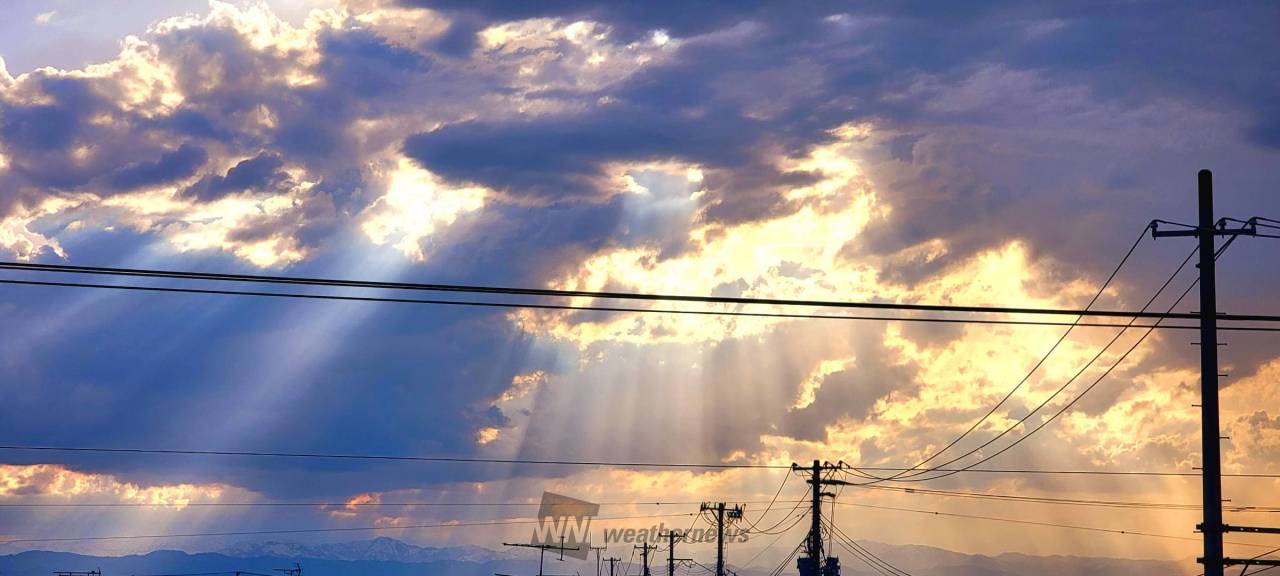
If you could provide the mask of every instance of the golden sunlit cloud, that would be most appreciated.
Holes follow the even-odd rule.
[[[297,216],[310,204],[320,201],[324,210],[333,211],[326,198],[310,194],[314,182],[299,181],[285,193],[229,195],[210,202],[205,202],[182,196],[175,188],[157,189],[114,196],[101,200],[100,206],[109,210],[113,220],[141,232],[157,232],[178,252],[220,250],[228,252],[259,267],[273,267],[295,263],[303,259],[307,253],[293,234],[304,222]],[[264,225],[268,231],[264,234],[242,234],[247,228]]]
[[[47,237],[31,229],[32,224],[41,217],[53,214],[76,205],[76,201],[52,197],[44,199],[36,210],[28,210],[19,205],[0,221],[0,249],[12,252],[18,260],[28,261],[46,250],[62,258],[67,257],[65,252],[56,238]]]
[[[500,404],[523,398],[527,396],[538,388],[546,384],[549,378],[548,374],[543,369],[531,372],[517,375],[512,379],[511,386],[498,398],[494,401],[494,405]]]
[[[415,261],[424,261],[428,256],[422,244],[429,240],[441,229],[453,225],[461,215],[477,211],[484,207],[488,191],[479,187],[452,187],[445,184],[435,175],[416,166],[411,160],[401,157],[386,175],[386,192],[363,212],[361,228],[371,241],[380,245],[392,244],[407,257]]]
[[[821,183],[794,190],[791,195],[802,206],[793,213],[774,219],[727,227],[705,225],[689,231],[689,241],[697,248],[676,257],[662,258],[658,247],[645,246],[608,249],[589,257],[576,272],[550,283],[555,288],[571,290],[596,290],[621,287],[635,292],[681,293],[710,294],[725,286],[742,286],[741,295],[798,298],[819,297],[837,292],[850,299],[866,298],[878,290],[873,267],[846,263],[840,255],[843,247],[867,224],[875,209],[873,195],[854,162],[835,160],[842,154],[851,154],[854,141],[833,144],[816,151],[799,163],[822,174]],[[520,311],[510,315],[515,323],[526,331],[585,346],[597,341],[647,342],[699,342],[759,334],[777,322],[771,318],[710,318],[698,316],[619,314],[604,322],[567,323],[564,315]],[[703,177],[695,166],[667,168],[697,184]],[[587,299],[579,299],[576,304],[588,304]]]
[[[477,444],[482,445],[488,444],[498,439],[501,433],[500,429],[493,427],[485,427],[478,429],[475,435],[475,440]]]
[[[111,503],[132,503],[181,508],[195,502],[216,502],[229,495],[238,496],[249,494],[242,489],[220,484],[178,484],[143,486],[129,482],[122,482],[110,475],[79,472],[60,465],[38,464],[34,465],[0,465],[0,500],[15,498],[66,501],[87,501]]]

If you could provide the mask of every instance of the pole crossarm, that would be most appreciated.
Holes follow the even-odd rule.
[[[560,537],[562,541],[560,545],[546,544],[503,543],[504,546],[530,548],[539,550],[539,567],[538,576],[551,576],[543,573],[545,554],[546,550],[556,550],[560,552],[560,556],[559,560],[563,562],[563,553],[567,550],[579,550],[579,546],[567,547],[563,544],[564,536]]]
[[[1234,218],[1222,218],[1212,227],[1207,227],[1194,226],[1161,220],[1153,220],[1148,226],[1152,233],[1152,238],[1173,237],[1197,237],[1207,233],[1213,236],[1258,236],[1257,225],[1259,217],[1253,217],[1246,220],[1242,220]],[[1159,230],[1159,223],[1176,225],[1183,228],[1176,230]],[[1226,228],[1229,222],[1241,223],[1240,228]]]
[[[1280,559],[1248,559],[1230,558],[1223,558],[1224,565],[1229,566],[1243,565],[1246,566],[1280,566]]]
[[[1280,528],[1270,527],[1238,526],[1228,525],[1224,524],[1222,527],[1223,532],[1257,533],[1260,534],[1280,534]]]

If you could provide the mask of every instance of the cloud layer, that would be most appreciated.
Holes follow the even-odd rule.
[[[0,66],[0,250],[21,260],[672,293],[1041,306],[1081,306],[1151,218],[1189,220],[1195,169],[1216,169],[1224,214],[1277,214],[1280,66],[1272,7],[1168,7],[980,3],[931,12],[897,4],[698,4],[414,2],[351,0],[291,24],[265,4],[212,3],[206,12],[161,20],[123,40],[117,57],[80,69],[41,68],[15,77]],[[781,463],[817,458],[893,466],[926,457],[998,402],[1059,336],[1055,329],[637,314],[510,312],[392,305],[291,303],[211,297],[141,296],[7,287],[0,304],[4,325],[30,328],[0,333],[0,435],[16,443],[474,455],[505,457]],[[365,463],[76,457],[4,453],[0,499],[87,484],[107,499],[216,489],[254,498],[530,497],[545,484],[594,498],[772,494],[775,479],[728,473],[579,472],[535,466],[407,467]],[[1194,366],[1180,334],[1160,332],[1062,418],[996,462],[1013,467],[1186,470],[1197,461]],[[1266,341],[1249,336],[1223,356],[1236,378],[1224,392],[1231,469],[1275,472],[1280,407],[1270,406],[1277,355]],[[1079,330],[962,449],[1005,430],[1070,378],[1110,337],[1106,330]],[[1223,309],[1274,310],[1275,270],[1240,264],[1275,252],[1260,244],[1234,247],[1223,259]],[[1149,242],[1101,300],[1106,307],[1139,307],[1190,246]],[[955,477],[945,487],[1192,499],[1192,484],[1069,486],[1052,481]],[[427,515],[318,510],[298,521],[410,523]],[[1112,350],[1067,390],[1076,393],[1119,357]],[[164,521],[143,514],[113,526],[138,529]],[[1186,548],[1152,546],[1139,554],[1177,558]],[[1241,501],[1262,499],[1267,486],[1238,487]],[[985,551],[982,544],[939,535],[943,545]],[[1028,432],[1020,425],[979,458]],[[1065,406],[1071,395],[1048,401],[1046,413]]]

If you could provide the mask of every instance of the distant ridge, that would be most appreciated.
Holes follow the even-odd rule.
[[[452,561],[474,562],[479,563],[519,559],[510,553],[497,551],[475,545],[467,545],[444,547],[424,547],[411,544],[390,537],[380,537],[369,540],[326,544],[307,544],[279,541],[255,542],[241,542],[219,551],[220,554],[240,558],[263,557],[300,558],[352,561],[384,561],[414,563]]]
[[[45,551],[30,551],[0,556],[0,573],[4,576],[50,576],[54,571],[102,569],[103,576],[137,576],[246,570],[267,574],[300,561],[307,576],[492,576],[497,573],[527,576],[537,573],[537,556],[471,546],[423,547],[386,537],[369,540],[323,544],[309,544],[275,541],[234,544],[218,552],[202,553],[162,550],[140,555],[109,557]],[[971,555],[921,545],[894,545],[865,541],[858,542],[906,571],[919,575],[940,573],[949,576],[1020,576],[1028,574],[1052,574],[1056,576],[1132,576],[1136,574],[1160,574],[1166,576],[1190,576],[1197,573],[1191,559],[1181,562],[1069,556],[1036,556],[1012,553],[995,556]],[[744,547],[732,551],[728,562],[738,576],[767,576],[776,560],[762,559],[753,567],[739,568],[731,561],[736,557],[747,557],[755,550]],[[556,567],[555,573],[594,576],[594,562],[568,561]],[[841,554],[843,576],[877,576],[850,555]],[[665,562],[653,564],[654,575],[665,576]],[[794,566],[787,566],[782,575],[795,576]]]

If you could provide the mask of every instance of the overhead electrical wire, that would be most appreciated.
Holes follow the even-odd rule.
[[[1090,499],[1079,499],[992,493],[968,492],[884,485],[866,485],[852,484],[852,486],[867,489],[890,491],[913,494],[1029,503],[1114,508],[1190,511],[1202,510],[1202,504]],[[1280,512],[1280,507],[1240,505],[1223,505],[1227,512],[1254,512],[1271,513]]]
[[[755,553],[749,560],[742,564],[743,567],[748,567],[768,550],[770,549],[798,524],[802,521],[807,514],[802,514],[796,515],[796,519],[786,528],[780,531],[776,532],[777,537],[773,539],[770,543],[760,550]]]
[[[20,445],[0,445],[0,451],[25,451],[159,455],[178,455],[291,458],[332,459],[436,463],[481,463],[580,466],[632,468],[736,469],[774,469],[791,471],[792,466],[767,464],[630,462],[626,461],[523,459],[438,456],[416,456],[372,454],[210,450],[126,448]],[[1080,470],[1003,469],[981,468],[959,469],[937,469],[941,472],[956,472],[1043,475],[1149,476],[1156,477],[1199,477],[1200,473],[1164,471]],[[1269,479],[1280,478],[1280,473],[1224,473],[1222,477]],[[906,469],[901,467],[859,466],[858,471],[900,471]]]
[[[1085,316],[1078,316],[1009,391],[985,413],[964,431],[942,447],[912,466],[910,470],[899,472],[885,479],[890,480],[901,477],[933,461],[968,437],[1010,400],[1031,378],[1068,337]],[[1111,284],[1147,235],[1151,225],[1147,225],[1140,233],[1085,306],[1086,311],[1093,307]]]
[[[988,455],[984,455],[978,460],[961,468],[972,467],[996,458],[1030,438],[1046,426],[1054,421],[1081,400],[1128,358],[1130,354],[1140,346],[1155,328],[1148,328],[1142,335],[1090,384],[1055,412],[1009,444]],[[1120,337],[1119,333],[1106,347],[1090,360],[1089,364],[1074,375],[1071,380],[1029,413],[1028,417],[1036,413],[1058,395],[1065,390],[1068,385],[1087,370],[1092,363],[1102,356],[1106,349]],[[930,481],[954,475],[958,471],[949,471],[927,478],[914,478],[910,481]],[[1179,304],[1199,280],[1192,283],[1178,298],[1170,308]],[[991,443],[987,442],[977,449],[966,454],[962,458],[972,454]],[[1001,436],[1014,428],[1012,427],[1002,432]],[[1018,423],[1026,422],[1027,418],[1023,418]],[[947,463],[947,465],[954,464],[955,460]]]
[[[370,454],[258,451],[121,448],[17,445],[0,445],[0,450],[134,454],[165,455],[227,456],[332,459],[450,463],[516,464],[640,468],[730,469],[790,469],[789,465],[755,464],[747,463],[690,463],[577,460],[495,458],[448,456],[417,456]]]
[[[777,500],[791,475],[792,474],[784,474],[782,479],[773,497],[757,519],[753,522],[749,520],[745,521],[750,525],[745,529],[748,531],[755,531],[758,527],[758,525],[768,514]]]
[[[1198,542],[1202,542],[1202,538],[1148,532],[1135,530],[1127,530],[1067,524],[1011,518],[987,516],[940,511],[877,505],[848,502],[839,502],[839,505],[880,510],[905,512],[938,516],[969,519],[1076,530],[1116,534]],[[1244,542],[1226,542],[1227,544],[1251,547],[1270,547],[1266,545]]]
[[[987,468],[938,468],[933,471],[946,472],[985,473],[1041,475],[1084,475],[1107,476],[1140,476],[1163,477],[1192,477],[1199,478],[1203,474],[1196,472],[1149,471],[1097,470],[1051,470],[1007,468],[1003,469]],[[1223,478],[1250,478],[1267,479],[1280,478],[1280,474],[1262,473],[1222,473]],[[906,470],[908,468],[898,467],[876,466],[856,466],[858,471],[873,471],[890,472]]]
[[[217,576],[222,575],[245,576],[280,576],[280,574],[270,575],[257,572],[242,570],[228,570],[226,571],[203,572],[181,573],[158,574],[138,575],[130,575],[133,576]]]
[[[781,563],[770,572],[770,576],[779,576],[787,567],[800,551],[803,546],[803,540],[801,543],[797,544],[787,556],[783,559]]]
[[[868,479],[868,483],[878,483],[891,479],[901,482],[922,482],[935,480],[953,475],[958,472],[948,471],[923,478],[919,477],[956,463],[980,451],[1024,424],[1063,392],[1081,376],[1089,370],[1131,327],[1125,326],[1114,336],[1081,368],[1061,386],[1025,415],[985,442],[933,468],[921,468],[888,478],[874,475],[855,470],[856,473]],[[997,457],[1028,439],[1073,406],[1108,376],[1153,332],[1154,328],[1148,328],[1129,348],[1096,379],[1055,413],[1007,445],[991,454],[984,454],[976,461],[960,468],[964,469],[974,467]],[[1142,307],[1142,312],[1150,307],[1177,277],[1198,250],[1191,251],[1174,272]],[[1198,282],[1197,277],[1167,309],[1171,310],[1178,306]],[[1161,320],[1157,320],[1155,324],[1160,324]]]
[[[1099,317],[1197,320],[1200,315],[1189,313],[1160,313],[1117,310],[1081,310],[1075,309],[868,302],[804,299],[765,298],[661,294],[470,285],[371,281],[259,275],[192,272],[11,262],[0,262],[0,269],[34,272],[65,273],[247,283],[258,283],[337,287],[534,296],[725,304],[791,306],[822,308],[864,309],[924,312],[946,312],[998,314],[1057,315]],[[1219,321],[1280,322],[1280,316],[1221,314]]]
[[[295,293],[129,285],[0,279],[0,284],[26,286],[84,288],[139,292],[262,297],[288,299],[417,304],[512,309],[606,312],[762,318],[834,320],[1022,326],[1066,326],[1100,328],[1115,328],[1122,324],[1102,322],[1066,322],[1000,319],[919,317],[909,316],[865,316],[857,315],[699,310],[582,305],[563,305],[494,301],[476,301],[400,298],[327,294]],[[1267,332],[1280,332],[1280,327],[1232,325],[1219,326],[1220,331]],[[1198,325],[1180,324],[1160,324],[1158,329],[1199,330]],[[1137,328],[1152,327],[1152,324],[1139,323],[1131,326]]]
[[[324,508],[347,507],[357,508],[398,507],[414,508],[419,507],[538,507],[543,505],[537,502],[295,502],[267,501],[265,502],[193,502],[171,503],[127,502],[99,503],[61,502],[0,502],[0,508],[188,508],[211,507],[311,507]],[[697,501],[652,501],[613,502],[594,502],[600,506],[679,506],[696,505],[702,503]],[[765,500],[751,501],[743,502],[749,504],[761,504],[769,502]],[[789,503],[794,501],[787,500],[780,502]]]
[[[38,538],[0,538],[0,544],[47,542],[63,542],[150,539],[239,536],[349,532],[444,528],[534,524],[544,521],[540,519],[508,519],[506,520],[471,522],[457,522],[411,525],[326,528],[235,531],[140,535],[122,535]],[[695,516],[697,512],[654,515],[607,517],[594,517],[592,521],[606,521]]]
[[[824,520],[822,521],[830,528],[832,535],[832,540],[844,545],[846,549],[855,554],[858,558],[878,572],[886,576],[911,576],[910,573],[895,566],[872,552],[860,544],[837,526],[833,520]]]
[[[1280,548],[1275,548],[1265,552],[1263,552],[1248,559],[1249,560],[1258,560],[1275,553],[1280,552]],[[1260,569],[1247,574],[1251,575],[1265,572],[1280,566],[1273,565],[1260,568]],[[1247,567],[1241,572],[1241,576],[1245,575]],[[1205,576],[1203,572],[1197,576]]]
[[[0,508],[172,508],[177,509],[219,507],[275,508],[409,508],[426,507],[469,508],[502,507],[535,507],[542,504],[535,502],[298,502],[265,501],[261,502],[195,502],[173,503],[123,502],[0,502]],[[1199,511],[1201,504],[1093,499],[1081,499],[997,493],[955,491],[887,485],[851,485],[858,488],[920,495],[1039,504],[1111,508],[1180,511]],[[809,513],[800,509],[809,499],[792,500],[745,500],[743,504],[763,504],[790,503],[794,505],[777,523],[765,528],[758,528],[759,521],[743,530],[753,534],[769,535],[778,534],[778,526]],[[616,501],[595,503],[601,506],[687,506],[701,504],[697,501]],[[1235,513],[1280,513],[1280,506],[1224,505],[1224,511]]]
[[[1123,328],[1076,376],[1081,374],[1130,328],[1147,328],[1146,332],[1101,376],[1047,420],[1003,449],[961,469],[944,469],[992,442],[938,467],[895,469],[910,479],[931,471],[943,474],[913,481],[933,480],[961,472],[1199,476],[1191,473],[1155,473],[1114,471],[1016,471],[972,468],[997,456],[1020,443],[1066,411],[1115,369],[1153,330],[1161,328],[1199,329],[1190,325],[1161,325],[1164,319],[1199,319],[1197,314],[1173,314],[1173,310],[1195,285],[1194,281],[1165,313],[1147,313],[1147,309],[1174,277],[1138,312],[1090,309],[1137,246],[1136,242],[1084,310],[898,304],[686,296],[450,285],[367,282],[242,275],[207,274],[8,263],[0,263],[0,269],[208,280],[458,292],[535,296],[580,297],[731,304],[886,309],[890,310],[977,313],[1076,315],[1074,323],[944,318],[898,318],[703,310],[657,310],[646,308],[568,306],[527,303],[479,302],[377,298],[353,296],[213,290],[168,287],[46,282],[0,279],[0,283],[193,293],[395,302],[545,309],[809,318],[936,322],[1060,325],[1069,327],[1049,352],[1054,350],[1075,327],[1089,326]],[[790,468],[782,465],[661,463],[463,458],[459,457],[396,457],[361,455],[331,455],[259,452],[71,448],[67,447],[0,446],[4,450],[39,450],[331,458],[604,466],[701,468]],[[169,535],[10,540],[4,542],[154,538],[424,528],[533,522],[510,521],[491,523],[456,523],[435,525],[238,532]],[[1148,533],[909,509],[896,509],[913,512],[1184,540],[1198,539]],[[902,489],[920,493],[1055,503],[1082,504],[1086,502],[1061,499]],[[1255,315],[1220,315],[1221,320],[1276,322],[1280,317]],[[1133,319],[1128,324],[1082,323],[1084,317],[1120,317]],[[1157,507],[1148,503],[1095,501],[1087,505],[1127,507]],[[967,432],[923,462],[928,463],[967,436],[982,423],[981,419]],[[989,418],[1028,378],[1024,379],[982,419]],[[1074,381],[1075,377],[1020,422],[1035,414]],[[757,523],[771,510],[782,489],[781,485]],[[691,514],[606,518],[600,520],[695,515]],[[1258,474],[1231,474],[1227,477],[1277,477]],[[896,508],[841,502],[845,505],[885,509]],[[1134,324],[1138,318],[1155,318],[1153,324]],[[1241,327],[1248,330],[1276,331],[1280,328]],[[857,467],[858,472],[885,468]],[[865,486],[869,488],[898,489],[891,486]],[[1044,363],[1044,357],[1032,368],[1032,372]],[[874,482],[896,479],[875,477]]]

